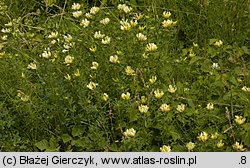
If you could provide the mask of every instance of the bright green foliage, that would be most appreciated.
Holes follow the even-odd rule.
[[[58,0],[39,1],[33,1],[25,7],[18,2],[11,4],[0,0],[0,18],[1,22],[0,47],[0,151],[186,151],[250,151],[250,76],[249,22],[249,4],[242,6],[234,1],[201,1],[193,0],[183,2],[172,0],[167,3],[163,1],[124,1],[126,5],[119,1],[69,1],[65,3]],[[24,8],[23,13],[18,13],[18,7]],[[94,5],[101,8],[90,8]]]

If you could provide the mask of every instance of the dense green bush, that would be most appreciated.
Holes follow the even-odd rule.
[[[0,151],[170,151],[199,151],[249,151],[250,145],[250,88],[249,71],[250,67],[249,34],[249,4],[242,5],[236,1],[199,1],[195,0],[182,2],[174,1],[136,1],[124,1],[127,5],[118,5],[121,1],[32,1],[25,6],[21,1],[1,1],[0,8],[1,19],[0,46],[0,112]],[[91,7],[97,5],[102,7]],[[73,3],[82,3],[78,5]]]

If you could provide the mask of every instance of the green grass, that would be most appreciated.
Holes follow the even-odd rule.
[[[171,151],[250,151],[250,84],[249,17],[249,2],[244,0],[208,1],[191,0],[182,2],[174,0],[162,1],[126,1],[127,6],[124,12],[116,7],[122,1],[83,1],[79,10],[83,14],[77,18],[73,16],[72,1],[63,2],[59,1],[31,1],[24,6],[20,1],[0,1],[0,18],[1,22],[0,47],[0,151],[168,151],[170,146]],[[101,5],[100,10],[89,19],[84,15],[90,11],[91,7]],[[162,17],[164,11],[169,11],[172,15],[168,18]],[[98,31],[106,36],[99,39],[94,36]],[[111,21],[105,25],[99,22],[106,17]],[[163,21],[168,19],[174,22],[169,25],[163,25]],[[107,44],[103,44],[104,37],[110,37],[111,41]],[[137,37],[141,33],[148,38],[140,40]],[[157,48],[150,49],[146,47],[155,43]],[[126,12],[131,6],[133,11]],[[82,22],[86,17],[89,22]],[[158,96],[157,91],[164,94]],[[193,142],[195,147],[191,149]]]

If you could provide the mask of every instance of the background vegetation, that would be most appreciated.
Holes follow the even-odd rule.
[[[250,3],[246,0],[188,0],[184,1],[168,0],[132,0],[128,1],[116,0],[95,0],[91,1],[75,0],[0,0],[0,18],[1,22],[0,45],[0,151],[163,151],[164,145],[169,146],[172,151],[249,151],[250,147],[250,50],[250,13]],[[89,18],[90,24],[81,24],[86,15],[94,5],[100,7],[100,11]],[[110,44],[103,44],[101,39],[93,38],[96,30],[111,38]],[[79,3],[83,14],[77,18],[72,15],[76,11],[71,8],[74,3]],[[124,3],[133,8],[131,12],[126,13],[117,9],[117,5]],[[177,21],[176,25],[172,25],[166,29],[161,22],[168,19]],[[121,22],[124,18],[131,27],[127,31],[121,30]],[[153,43],[157,45],[156,51],[146,51],[148,43]],[[139,32],[147,36],[147,40],[140,42],[136,36]],[[162,112],[161,108],[162,104],[170,104],[170,111]],[[124,132],[132,127],[137,133],[128,135]],[[106,25],[99,22],[105,18],[109,18],[111,22]],[[110,61],[110,55],[119,57],[119,63],[115,61]],[[171,16],[167,18],[162,17],[164,11],[171,12]],[[150,107],[146,113],[141,113],[140,107]],[[196,146],[192,149],[186,146],[190,141]],[[157,90],[164,93],[163,97],[157,98]],[[98,83],[97,87],[88,87],[91,82]],[[69,55],[74,58],[72,62],[64,59]],[[138,20],[138,24],[133,27],[131,21]],[[183,111],[178,108],[181,104],[186,105]],[[178,90],[171,92],[169,84]],[[127,98],[121,95],[128,92],[131,94]],[[55,37],[51,37],[52,33],[59,32]],[[142,15],[140,19],[135,14]],[[130,74],[127,66],[131,67]],[[152,82],[155,76],[157,80]],[[72,36],[71,40],[68,35]]]

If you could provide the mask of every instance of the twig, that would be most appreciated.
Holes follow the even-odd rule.
[[[144,86],[146,86],[145,81],[143,77],[142,73],[138,67],[136,70],[136,73],[140,78]]]
[[[234,134],[235,136],[235,134],[233,130],[233,126],[231,122],[230,113],[227,107],[225,107],[226,112],[225,110],[226,114],[226,118],[228,119],[230,127],[224,131],[224,133],[231,129],[232,129],[232,135],[234,142],[236,141],[235,138]]]

